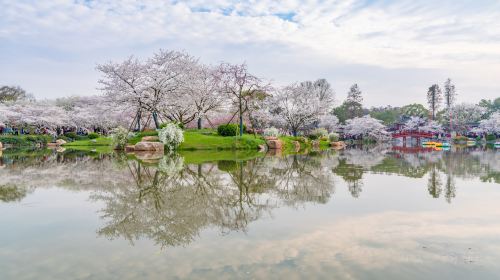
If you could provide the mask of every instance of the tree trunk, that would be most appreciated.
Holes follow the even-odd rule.
[[[137,131],[139,131],[140,133],[141,129],[141,110],[139,110],[137,114]]]
[[[158,120],[158,116],[156,111],[155,111],[151,114],[153,115],[153,119],[155,124],[156,129],[159,129],[160,127],[159,121]]]
[[[239,107],[239,118],[240,120],[239,122],[240,138],[243,134],[243,122],[242,105],[242,101],[240,98]]]
[[[202,129],[202,119],[200,116],[198,119],[197,125],[198,129]]]

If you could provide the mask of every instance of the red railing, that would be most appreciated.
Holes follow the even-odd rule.
[[[408,137],[419,138],[433,138],[434,136],[434,134],[426,132],[416,131],[400,131],[402,132],[397,132],[392,134],[392,137],[395,138],[404,138]]]

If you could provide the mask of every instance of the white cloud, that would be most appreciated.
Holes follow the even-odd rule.
[[[129,54],[147,55],[159,47],[185,49],[209,62],[246,60],[255,72],[279,83],[323,77],[328,78],[342,97],[349,84],[358,82],[365,91],[367,105],[400,104],[411,102],[423,102],[426,89],[430,84],[443,81],[449,76],[455,79],[463,101],[476,101],[481,97],[492,98],[500,92],[494,73],[500,73],[500,3],[493,1],[479,1],[472,3],[421,1],[280,1],[163,1],[157,0],[129,1],[12,1],[0,0],[0,38],[2,42],[0,58],[3,62],[0,69],[1,83],[18,83],[39,96],[66,95],[70,93],[95,93],[95,87],[88,87],[95,82],[94,64],[109,59],[119,59]],[[43,84],[56,83],[56,77],[74,86],[55,86],[49,91]],[[84,74],[65,78],[67,70]],[[33,60],[44,61],[30,67]],[[404,78],[396,71],[408,74]],[[387,100],[397,92],[398,97]]]

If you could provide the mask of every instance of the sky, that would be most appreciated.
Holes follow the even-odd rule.
[[[234,63],[246,62],[251,72],[277,86],[300,81],[326,78],[335,90],[338,104],[344,99],[350,86],[356,82],[363,92],[365,107],[389,105],[399,106],[411,103],[425,103],[427,88],[436,83],[442,86],[448,77],[456,84],[459,102],[477,103],[481,98],[492,99],[500,96],[500,0],[441,1],[427,0],[390,0],[300,1],[291,0],[275,1],[266,0],[260,1],[201,0],[184,1],[140,0],[103,1],[91,0],[35,0],[0,0],[0,85],[19,85],[38,98],[53,98],[66,96],[99,94],[97,64],[109,61],[120,61],[131,55],[144,59],[160,49],[186,51],[208,64],[216,64],[224,61]]]

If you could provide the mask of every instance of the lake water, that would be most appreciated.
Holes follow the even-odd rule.
[[[138,159],[121,154],[43,151],[4,151],[0,159],[0,279],[379,279],[500,279],[500,152],[485,148],[467,148],[444,151],[393,148],[389,146],[373,146],[336,151],[317,152],[304,155],[253,157],[249,154],[233,154],[238,159],[199,163],[206,154],[189,153],[166,156],[160,160]]]

